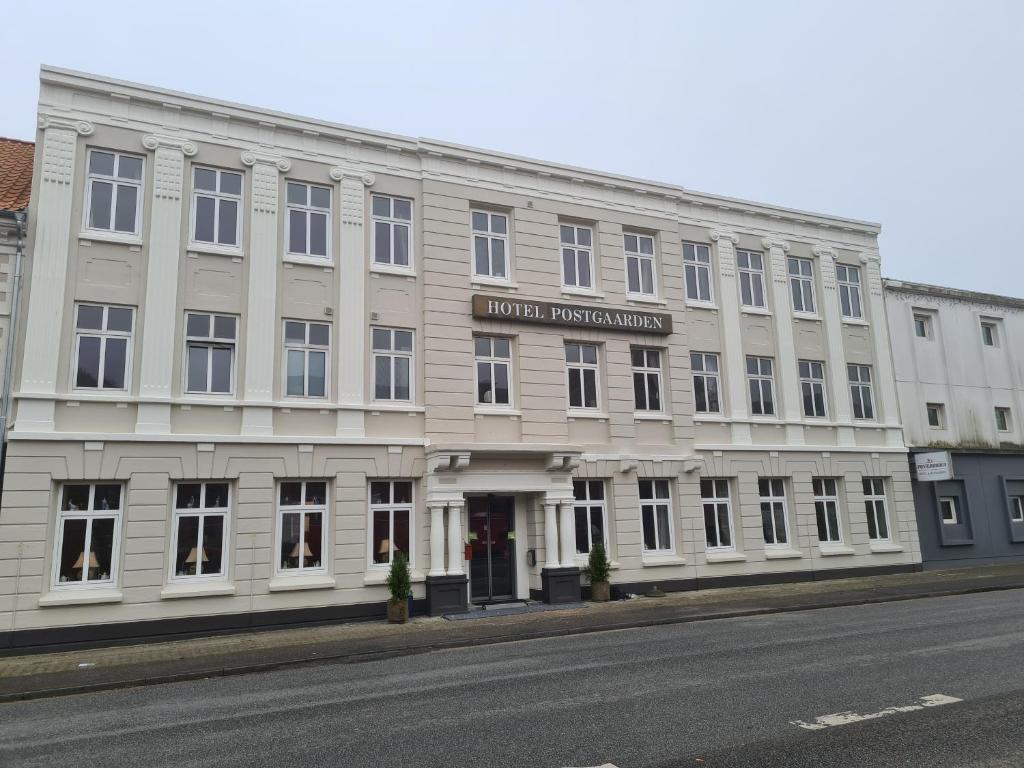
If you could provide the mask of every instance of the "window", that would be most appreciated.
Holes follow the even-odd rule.
[[[186,393],[228,394],[234,392],[234,364],[237,333],[237,318],[233,316],[190,312],[186,314]]]
[[[635,348],[631,352],[635,408],[638,411],[662,412],[663,408],[661,393],[661,383],[662,375],[660,350]]]
[[[801,392],[803,404],[803,412],[806,417],[827,417],[824,384],[824,363],[815,361],[807,361],[801,360],[798,364]]]
[[[766,308],[763,256],[761,253],[742,250],[737,250],[736,254],[740,287],[741,303],[742,307],[761,308]]]
[[[788,262],[788,269],[791,292],[792,304],[794,312],[809,314],[815,314],[815,305],[813,281],[813,262],[808,259],[789,257]]]
[[[813,490],[818,536],[820,543],[842,543],[842,534],[839,517],[839,506],[837,480],[832,478],[813,478]]]
[[[836,270],[842,317],[848,319],[863,319],[860,268],[853,266],[836,264]]]
[[[125,307],[78,304],[76,308],[76,363],[74,387],[82,389],[127,390],[130,370],[134,309]]]
[[[763,533],[765,544],[769,546],[787,545],[789,543],[785,488],[782,478],[762,478],[758,480]]]
[[[630,233],[624,233],[624,245],[626,262],[627,284],[627,293],[652,297],[656,296],[656,282],[654,240],[652,236]]]
[[[413,356],[413,331],[382,328],[372,328],[372,343],[374,359],[374,399],[379,400],[412,401],[411,377]]]
[[[848,364],[848,373],[853,409],[853,418],[869,420],[874,418],[872,394],[871,373],[869,366]]]
[[[939,497],[939,507],[941,519],[943,524],[954,525],[960,524],[961,521],[956,497]]]
[[[1010,499],[1010,517],[1013,522],[1024,522],[1024,496],[1012,496]]]
[[[707,549],[730,549],[734,548],[728,480],[721,478],[702,478],[700,482]]]
[[[1011,422],[1010,409],[1007,407],[995,407],[995,418],[997,430],[1001,432],[1007,432],[1011,431]]]
[[[638,481],[643,533],[644,552],[663,554],[672,551],[671,495],[669,481],[664,479],[653,480],[643,479]]]
[[[717,354],[708,353],[692,352],[690,356],[693,379],[693,383],[695,402],[695,408],[698,413],[720,413],[721,409],[719,393],[719,360]]]
[[[913,316],[915,336],[919,338],[929,339],[932,338],[931,323],[931,319],[928,315],[915,313]]]
[[[326,546],[327,492],[327,483],[323,481],[285,481],[280,484],[280,492],[278,512],[278,538],[279,546],[278,571],[289,573],[326,572],[323,554]]]
[[[288,181],[287,186],[287,232],[288,254],[325,258],[329,258],[331,210],[331,188]]]
[[[299,321],[286,320],[284,324],[285,372],[285,391],[287,397],[300,397],[323,398],[327,393],[327,377],[330,342],[330,328],[328,324]]]
[[[511,340],[507,338],[491,337],[474,337],[476,373],[477,404],[485,405],[508,406],[512,404],[511,381]]]
[[[199,167],[193,167],[193,217],[192,240],[198,243],[206,243],[232,247],[239,247],[241,224],[240,210],[242,195],[242,173]]]
[[[689,243],[683,243],[683,257],[687,300],[693,302],[712,303],[711,258],[709,246]]]
[[[985,346],[993,347],[997,346],[997,331],[996,324],[992,322],[987,322],[983,321],[981,324],[981,331],[982,341]]]
[[[880,540],[886,540],[890,538],[886,507],[886,499],[883,478],[870,478],[866,477],[862,479],[866,516],[868,525],[869,539],[873,541]]]
[[[590,227],[561,224],[560,229],[560,235],[562,259],[562,274],[563,286],[572,288],[593,289],[593,268],[592,231]]]
[[[746,357],[746,364],[747,373],[751,402],[751,414],[756,415],[775,415],[774,393],[773,362],[771,358],[753,357]]]
[[[569,407],[573,409],[597,409],[599,405],[598,384],[598,350],[596,345],[572,343],[566,343],[565,349],[568,377],[569,399]]]
[[[372,234],[372,249],[374,264],[404,268],[411,268],[412,240],[412,200],[378,195],[372,195],[372,206],[373,227]]]
[[[61,487],[61,502],[57,525],[57,550],[54,565],[54,585],[61,588],[71,587],[111,586],[117,582],[117,566],[120,538],[122,488],[120,484],[68,484]]]
[[[204,482],[200,483],[181,483],[176,486],[173,519],[173,579],[183,579],[223,577],[226,573],[226,547],[230,501],[229,483],[224,482]]]
[[[508,217],[502,214],[479,211],[471,211],[474,254],[474,275],[480,277],[488,277],[501,280],[508,280],[507,254],[508,250]]]
[[[593,545],[599,541],[608,553],[608,543],[606,531],[605,497],[604,482],[600,480],[573,480],[575,503],[574,507],[576,552],[583,555],[589,554]]]
[[[413,503],[411,481],[371,481],[370,486],[370,500],[371,534],[369,560],[375,566],[390,566],[396,553],[402,553],[411,563],[410,537]]]
[[[144,161],[141,157],[93,149],[89,151],[86,212],[87,216],[86,229],[136,235],[140,233],[142,179]]]
[[[927,420],[929,427],[940,429],[944,427],[945,418],[944,417],[944,405],[935,403],[927,403],[926,408]]]

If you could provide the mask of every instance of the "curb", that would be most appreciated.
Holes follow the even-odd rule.
[[[514,642],[650,627],[835,608],[1024,589],[1024,584],[1001,584],[924,592],[903,595],[851,598],[798,605],[729,610],[689,616],[674,616],[611,622],[592,626],[530,631],[396,647],[378,651],[342,652],[270,662],[225,667],[217,666],[209,669],[143,678],[132,678],[57,688],[41,689],[0,694],[0,704],[98,692],[265,672],[311,663],[361,663],[466,647],[476,647]]]

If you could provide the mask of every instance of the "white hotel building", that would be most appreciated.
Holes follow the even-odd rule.
[[[607,542],[614,586],[628,593],[917,569],[920,556],[889,347],[875,224],[708,195],[683,188],[448,144],[379,133],[74,72],[42,69],[28,258],[0,534],[0,644],[17,646],[383,615],[387,566],[398,550],[410,557],[417,606],[436,614],[509,599],[579,600],[581,567],[594,540]]]

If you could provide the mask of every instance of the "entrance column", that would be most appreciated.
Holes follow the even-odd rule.
[[[442,576],[446,575],[445,566],[445,545],[444,514],[445,504],[435,502],[428,505],[430,517],[430,568],[427,576]]]
[[[461,519],[464,502],[460,501],[431,501],[427,503],[430,514],[430,568],[426,577],[426,593],[428,613],[432,616],[468,611],[468,580],[462,564],[464,555],[462,542]],[[444,514],[446,506],[448,511],[448,568],[445,570],[445,541]]]
[[[574,512],[572,506],[564,500],[559,506],[559,529],[560,551],[560,563],[563,568],[575,566],[575,543]]]
[[[559,556],[557,514],[558,508],[557,502],[553,501],[544,501],[544,508],[545,534],[545,551],[546,555],[545,568],[547,569],[558,568],[560,564]]]
[[[545,520],[545,545],[546,553],[545,566],[541,572],[542,588],[542,599],[548,604],[561,604],[579,602],[581,598],[580,579],[580,571],[574,562],[574,535],[572,502],[564,498],[549,496],[544,498]]]

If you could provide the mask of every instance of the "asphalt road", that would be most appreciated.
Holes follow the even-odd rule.
[[[1000,768],[1024,764],[1024,591],[1013,591],[648,628],[463,649],[367,663],[305,666],[276,672],[0,705],[0,766],[126,766],[147,768],[197,766],[489,767],[640,766],[788,766],[982,766]]]

